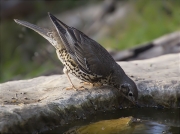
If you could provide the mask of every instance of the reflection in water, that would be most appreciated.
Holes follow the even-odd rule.
[[[168,132],[169,128],[169,127],[165,125],[154,122],[148,121],[142,121],[139,125],[135,125],[134,130],[133,129],[132,133],[149,134],[159,134],[163,133],[161,134],[165,133],[166,134],[170,132]]]
[[[63,134],[107,134],[114,133],[112,134],[121,133],[125,133],[131,129],[130,125],[133,119],[132,117],[127,117],[125,118],[115,119],[111,120],[107,120],[101,121],[94,123],[88,125],[75,128],[71,129],[68,131]]]
[[[108,112],[103,113],[101,112],[85,120],[78,120],[70,124],[63,126],[57,128],[53,130],[45,132],[46,133],[57,133],[61,134],[63,133],[70,134],[68,133],[75,134],[94,134],[92,133],[101,134],[107,134],[111,132],[114,134],[121,134],[119,133],[127,134],[131,133],[133,134],[137,133],[152,134],[167,134],[171,133],[172,134],[176,134],[180,133],[180,109],[166,109],[160,110],[152,108],[144,108],[140,109],[127,109],[119,110]],[[98,126],[100,129],[101,127],[101,131],[96,131]],[[134,120],[135,117],[140,119],[140,121]],[[122,125],[124,129],[122,131]],[[89,131],[93,129],[93,132]],[[134,118],[133,118],[129,116],[133,116]],[[128,117],[126,118],[121,118],[123,117]],[[107,131],[108,126],[109,130]],[[104,132],[109,132],[107,133]]]

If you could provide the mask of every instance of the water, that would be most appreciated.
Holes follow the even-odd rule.
[[[76,130],[85,126],[85,128],[90,124],[95,123],[99,121],[109,120],[118,119],[122,117],[127,117],[131,116],[135,118],[138,118],[142,120],[140,123],[133,123],[133,125],[127,129],[129,130],[123,133],[125,133],[130,134],[128,133],[136,134],[134,133],[152,134],[156,134],[160,133],[165,134],[180,134],[180,109],[164,109],[146,108],[142,108],[138,109],[129,109],[117,110],[109,112],[99,112],[95,115],[93,115],[86,119],[80,119],[73,122],[74,123],[67,124],[63,126],[57,126],[51,130],[49,130],[43,133],[43,134],[52,133],[57,133],[62,134],[70,130],[74,131],[70,134],[78,134],[74,132],[76,131]],[[113,134],[117,134],[122,133],[122,132],[112,130]],[[102,126],[102,131],[105,127],[107,126]],[[98,134],[104,133],[103,131],[101,132],[95,134]],[[86,134],[91,134],[91,132],[87,132]]]

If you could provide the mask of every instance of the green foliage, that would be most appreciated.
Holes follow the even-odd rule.
[[[104,45],[105,47],[109,47],[117,49],[125,49],[130,48],[136,45],[141,44],[145,42],[150,41],[161,36],[175,31],[180,30],[180,7],[179,9],[180,2],[176,1],[161,1],[147,0],[145,1],[139,0],[135,1],[131,2],[131,3],[133,7],[133,13],[128,15],[126,19],[126,20],[118,22],[117,23],[116,25],[111,28],[111,34],[107,37],[100,40],[100,43]]]

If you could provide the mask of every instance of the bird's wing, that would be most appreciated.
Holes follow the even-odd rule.
[[[71,56],[79,66],[81,70],[85,71],[86,73],[100,75],[105,76],[109,75],[113,68],[116,63],[109,53],[108,53],[106,49],[104,48],[99,44],[95,41],[91,39],[83,33],[80,31],[72,27],[70,27],[65,24],[59,20],[51,14],[49,14],[49,15],[59,34],[63,42],[65,47]]]

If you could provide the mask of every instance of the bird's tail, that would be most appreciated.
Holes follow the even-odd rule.
[[[52,31],[48,29],[44,28],[38,26],[25,21],[20,20],[16,19],[13,20],[18,24],[22,25],[29,28],[33,30],[42,36],[46,39],[53,45],[52,43],[53,41],[53,37],[50,35],[52,35]]]

